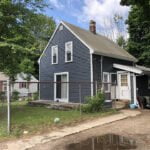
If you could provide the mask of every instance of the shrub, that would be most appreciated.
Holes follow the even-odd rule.
[[[38,100],[39,96],[37,92],[35,93],[33,93],[32,98],[34,100]]]
[[[87,99],[87,103],[86,104],[82,106],[82,111],[88,113],[98,112],[102,110],[104,105],[105,98],[103,93],[100,91],[98,91],[97,95],[96,95],[92,97],[88,97]]]
[[[14,101],[19,100],[19,92],[17,91],[13,91],[12,94],[12,100]]]
[[[4,101],[6,98],[6,96],[5,92],[1,91],[0,94],[0,101]]]

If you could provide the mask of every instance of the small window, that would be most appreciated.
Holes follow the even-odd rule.
[[[106,92],[110,92],[110,77],[109,73],[105,72],[103,74],[103,79],[104,91]]]
[[[116,85],[117,83],[117,74],[115,73],[111,73],[111,77],[110,81],[112,85]]]
[[[63,30],[63,25],[60,25],[59,30],[59,31]]]
[[[19,87],[20,89],[23,88],[28,88],[28,86],[26,82],[21,82],[23,83],[19,83]]]
[[[72,41],[65,43],[65,62],[72,62],[73,60],[73,45]]]
[[[127,74],[123,74],[125,75],[121,75],[121,86],[128,86],[128,81]]]
[[[3,83],[3,90],[4,92],[7,91],[7,84],[5,83]]]
[[[52,52],[52,59],[51,57],[52,61],[52,64],[58,64],[58,46],[52,46],[52,50],[51,48]]]

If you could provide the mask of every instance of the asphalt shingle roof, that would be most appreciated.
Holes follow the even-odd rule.
[[[125,50],[120,47],[115,43],[107,38],[103,36],[98,34],[94,34],[89,31],[76,26],[71,24],[64,21],[62,22],[83,41],[94,51],[94,54],[102,55],[105,56],[115,58],[131,61],[135,62],[138,60],[135,57],[130,54]]]

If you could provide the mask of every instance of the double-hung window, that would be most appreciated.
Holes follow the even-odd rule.
[[[57,46],[52,46],[51,50],[52,52],[52,56],[51,61],[52,59],[52,64],[58,64],[58,46],[56,45]]]
[[[72,62],[73,60],[73,42],[71,41],[67,42],[65,44],[65,62]]]
[[[110,92],[110,74],[108,72],[104,72],[103,75],[103,82],[104,92]]]

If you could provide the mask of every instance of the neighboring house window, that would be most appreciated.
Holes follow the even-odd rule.
[[[128,86],[128,75],[126,74],[122,74],[121,77],[121,86]]]
[[[27,83],[23,82],[21,83],[19,83],[19,87],[20,89],[23,88],[28,88]]]
[[[3,91],[7,91],[7,84],[5,83],[3,83]]]
[[[104,84],[103,88],[104,86],[104,91],[106,92],[110,92],[110,74],[106,72],[104,72],[103,75],[103,86]]]
[[[51,51],[52,49],[52,64],[58,64],[58,46],[52,46]]]
[[[73,42],[71,41],[66,43],[65,44],[65,62],[72,62],[73,60]]]

